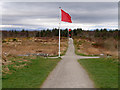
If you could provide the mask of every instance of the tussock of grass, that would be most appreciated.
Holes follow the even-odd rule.
[[[11,74],[8,74],[3,77],[3,83],[2,81],[3,87],[4,88],[40,88],[41,85],[48,75],[53,69],[60,60],[61,59],[51,59],[38,57],[35,59],[30,60],[33,62],[31,63],[23,68],[22,68]]]
[[[82,59],[78,60],[81,65],[87,70],[89,75],[90,75],[90,78],[94,81],[96,88],[118,88],[118,61],[117,59],[107,58],[100,58],[96,59]]]

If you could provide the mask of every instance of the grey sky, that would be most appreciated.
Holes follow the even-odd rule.
[[[60,10],[59,12],[59,6],[61,6],[63,10],[64,10],[71,15],[73,23],[71,24],[62,22],[61,27],[62,28],[75,28],[80,27],[84,29],[88,29],[103,28],[117,28],[118,18],[118,3],[116,2],[15,2],[17,3],[13,2],[9,3],[10,2],[6,2],[2,4],[2,28],[5,29],[12,28],[16,28],[35,29],[42,29],[53,28],[58,27],[59,19]]]

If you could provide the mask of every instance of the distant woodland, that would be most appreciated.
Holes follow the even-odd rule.
[[[68,29],[61,30],[61,37],[68,37],[69,35],[70,33],[72,37],[78,37],[91,39],[96,38],[106,39],[107,38],[111,38],[111,37],[115,39],[118,39],[118,29],[114,30],[109,30],[109,31],[106,29],[97,29],[93,31],[85,30],[80,29],[82,28],[76,28],[78,29],[74,29],[69,32],[69,34],[68,33]],[[2,33],[2,38],[4,39],[10,37],[18,38],[21,37],[51,37],[58,36],[59,34],[59,30],[55,28],[56,29],[48,30],[50,29],[45,30],[35,31],[24,30],[24,29],[20,31],[15,30],[7,31],[3,30]]]

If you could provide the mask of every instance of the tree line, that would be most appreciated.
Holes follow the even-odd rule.
[[[70,33],[72,37],[76,37],[89,38],[101,38],[106,39],[104,38],[114,37],[112,38],[118,39],[118,34],[119,30],[117,29],[113,30],[101,29],[97,29],[92,31],[88,30],[84,30],[81,28],[74,29],[72,30],[68,33],[68,29],[67,28],[65,29],[61,29],[61,37],[68,37]],[[24,29],[20,31],[14,30],[7,31],[5,30],[2,31],[2,36],[3,38],[12,37],[50,37],[59,36],[59,30],[56,28],[55,28],[51,30],[50,29],[44,30],[39,30],[41,31],[35,30],[34,31],[24,30]]]

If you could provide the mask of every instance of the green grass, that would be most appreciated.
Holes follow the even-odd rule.
[[[108,58],[100,58],[96,59],[81,59],[77,61],[85,68],[88,73],[90,77],[94,82],[96,88],[118,88],[118,61],[116,59]]]
[[[6,74],[8,75],[3,76],[2,85],[3,83],[3,88],[40,88],[40,87],[49,74],[54,68],[60,60],[59,58],[57,59],[51,59],[38,57],[35,59],[30,60],[33,62],[28,64],[30,65],[28,65],[23,68],[22,68],[11,74]]]
[[[90,57],[94,56],[92,57],[96,56],[100,56],[98,55],[88,55],[81,53],[78,52],[76,48],[75,52],[77,55],[84,56],[92,56]]]

